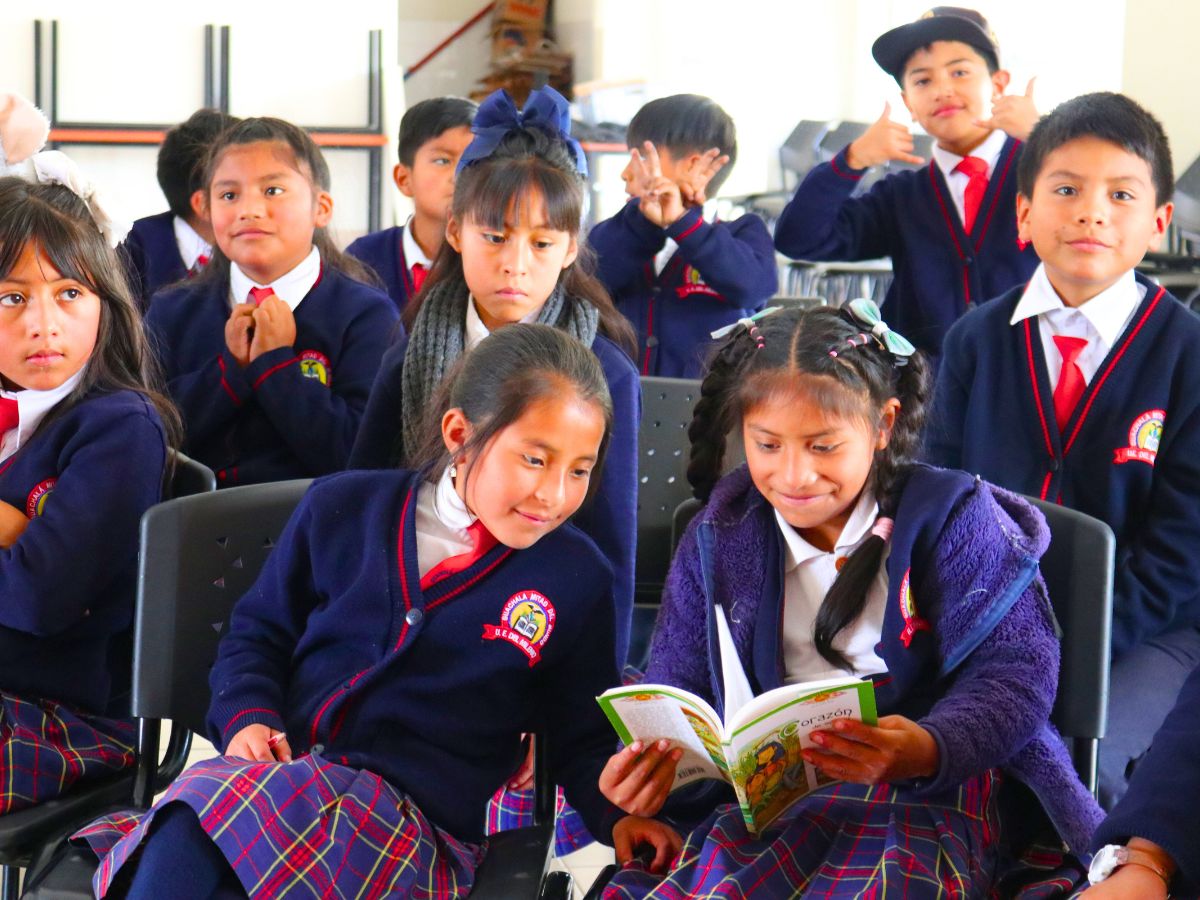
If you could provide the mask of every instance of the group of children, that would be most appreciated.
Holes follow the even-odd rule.
[[[974,11],[941,6],[878,39],[873,52],[936,147],[929,166],[886,176],[862,197],[851,196],[866,167],[913,158],[911,135],[887,116],[802,182],[772,236],[755,216],[724,223],[705,210],[737,154],[732,120],[710,99],[683,94],[649,103],[628,127],[627,205],[583,235],[586,163],[561,96],[541,88],[519,110],[509,96],[425,101],[404,115],[395,183],[415,207],[409,222],[337,249],[327,232],[333,208],[327,164],[305,131],[281,120],[198,113],[167,136],[159,167],[171,212],[140,221],[117,252],[98,230],[99,212],[64,185],[0,178],[0,780],[0,814],[36,804],[133,762],[127,696],[138,518],[159,499],[175,447],[211,466],[222,487],[317,475],[253,588],[237,605],[210,679],[209,734],[224,756],[191,767],[145,815],[106,817],[78,834],[98,853],[97,896],[200,896],[467,896],[486,848],[484,807],[522,768],[526,733],[547,735],[551,772],[593,837],[615,846],[623,866],[605,897],[832,896],[1063,896],[1081,888],[1094,850],[1092,897],[1194,896],[1200,887],[1193,833],[1200,684],[1200,585],[1190,549],[1200,537],[1200,474],[1190,453],[1200,375],[1187,353],[1200,321],[1133,269],[1170,224],[1173,165],[1161,125],[1118,94],[1080,96],[1038,121],[1030,89],[1012,97],[987,20]],[[727,684],[746,683],[753,692],[847,672],[875,682],[878,724],[839,719],[816,732],[804,758],[831,780],[758,835],[748,834],[730,790],[713,785],[670,793],[680,752],[665,742],[619,748],[593,697],[617,683],[628,645],[635,547],[639,374],[704,377],[690,429],[689,481],[706,505],[685,532],[672,564],[645,677],[694,691],[722,710]],[[1102,743],[1102,810],[1079,780],[1049,717],[1058,683],[1058,627],[1036,564],[1050,539],[1043,519],[1018,493],[1061,502],[1109,522],[1118,536],[1110,737]],[[806,259],[892,256],[895,277],[882,312],[861,301],[842,309],[762,310],[776,289],[775,249]],[[731,435],[744,445],[746,464],[725,472]]]

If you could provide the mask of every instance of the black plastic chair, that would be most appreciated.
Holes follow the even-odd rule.
[[[134,777],[133,772],[125,771],[97,781],[81,785],[67,794],[41,804],[0,817],[0,899],[14,900],[19,894],[19,870],[28,866],[41,845],[75,829],[115,806],[124,805],[131,795]],[[163,493],[164,499],[216,491],[216,477],[209,468],[179,452],[172,450],[173,462]]]
[[[310,481],[300,480],[239,487],[162,504],[148,511],[142,522],[142,558],[134,655],[133,714],[139,717],[138,760],[131,804],[127,793],[123,807],[149,808],[155,794],[177,777],[186,764],[193,732],[203,733],[209,700],[208,675],[234,605],[252,584]],[[493,837],[473,895],[481,898],[568,897],[568,893],[537,894],[552,848],[554,789],[538,777],[536,825]],[[91,852],[64,842],[46,848],[30,870],[31,896],[41,898],[88,897],[96,862]],[[173,721],[164,761],[158,764],[161,721]],[[547,774],[544,741],[537,744],[537,775]],[[553,873],[547,882],[561,890],[564,873]],[[522,893],[520,881],[528,882],[531,891]]]

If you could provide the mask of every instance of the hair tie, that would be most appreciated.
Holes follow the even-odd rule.
[[[839,355],[838,349],[854,348],[866,345],[872,342],[872,335],[865,333],[859,333],[854,335],[844,341],[845,347],[841,344],[835,345],[829,352],[829,356],[835,358]]]
[[[885,543],[889,541],[894,527],[894,519],[881,516],[876,519],[874,524],[870,530],[870,534],[880,537]]]
[[[896,365],[906,365],[909,358],[916,352],[916,348],[904,337],[891,329],[882,318],[879,308],[872,300],[861,298],[850,300],[844,307],[855,323],[865,326],[881,347],[891,353]],[[831,355],[836,357],[836,353],[831,350]],[[852,347],[856,345],[851,338]]]
[[[504,138],[513,131],[525,128],[538,129],[565,142],[572,151],[578,173],[586,177],[588,172],[586,158],[582,146],[570,134],[570,108],[565,98],[551,87],[546,86],[532,90],[523,108],[519,112],[510,94],[503,89],[493,92],[478,107],[471,130],[475,136],[458,161],[456,175],[466,167],[491,156]]]
[[[756,322],[779,311],[784,308],[776,306],[767,308],[751,316],[740,318],[733,323],[711,332],[710,336],[713,340],[717,340],[728,335],[740,326],[745,326],[760,348],[764,345],[761,336],[758,332]]]

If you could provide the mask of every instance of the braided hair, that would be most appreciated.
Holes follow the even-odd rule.
[[[706,502],[722,472],[728,434],[752,408],[773,397],[799,394],[835,418],[864,419],[876,427],[888,400],[896,397],[900,404],[886,448],[877,451],[867,486],[876,496],[881,518],[893,518],[909,473],[919,456],[929,388],[928,364],[919,352],[902,365],[874,339],[862,341],[863,326],[841,309],[819,308],[810,310],[786,309],[763,318],[751,328],[739,326],[727,337],[710,362],[688,432],[692,447],[687,476],[698,499]],[[814,643],[822,657],[839,668],[850,669],[849,661],[832,645],[836,635],[859,618],[883,556],[887,540],[873,532],[848,558],[822,602],[814,623]]]

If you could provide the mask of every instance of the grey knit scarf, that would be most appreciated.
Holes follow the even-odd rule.
[[[422,304],[410,334],[402,369],[402,446],[395,455],[402,464],[408,464],[412,455],[421,445],[429,405],[439,384],[464,351],[464,335],[469,291],[463,277],[457,274],[433,286]],[[593,344],[599,325],[599,310],[589,302],[580,298],[568,298],[560,283],[545,303],[536,321],[559,328],[589,347]]]

